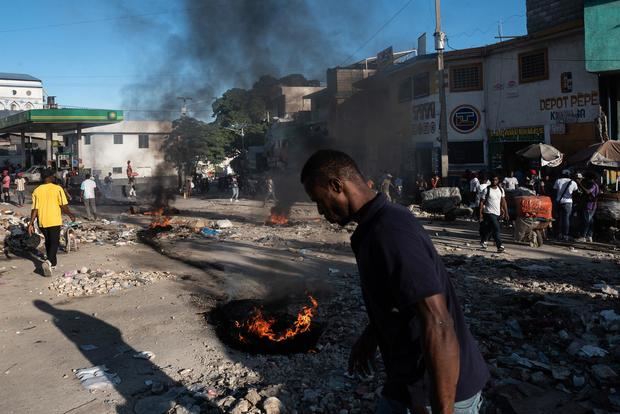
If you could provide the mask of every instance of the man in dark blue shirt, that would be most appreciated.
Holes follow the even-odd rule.
[[[345,225],[351,221],[357,222],[358,226],[351,239],[352,246],[359,268],[362,291],[370,322],[352,349],[349,364],[349,372],[367,373],[372,362],[378,345],[386,368],[387,380],[376,413],[427,413],[430,408],[434,414],[477,413],[481,402],[481,391],[489,377],[488,369],[466,324],[456,295],[445,268],[430,239],[420,224],[405,208],[389,202],[382,194],[377,195],[369,189],[355,162],[346,153],[330,150],[320,150],[309,158],[301,172],[301,180],[308,194],[317,205],[319,212],[330,222]]]

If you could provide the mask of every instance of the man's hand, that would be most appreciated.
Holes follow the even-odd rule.
[[[72,214],[69,215],[69,216],[72,222],[75,222],[76,221],[76,217]]]
[[[32,222],[30,222],[27,227],[28,234],[31,235],[34,233],[34,227]]]
[[[353,346],[349,357],[348,370],[349,374],[359,374],[365,376],[369,376],[373,374],[376,369],[374,362],[377,348],[377,343],[370,327],[367,327]]]

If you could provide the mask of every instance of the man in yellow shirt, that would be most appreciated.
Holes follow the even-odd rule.
[[[36,188],[32,194],[32,205],[31,218],[28,228],[29,235],[34,232],[34,220],[37,219],[39,227],[45,238],[46,260],[42,263],[43,275],[47,277],[52,277],[52,270],[57,266],[57,260],[56,256],[60,241],[60,232],[62,224],[62,213],[69,215],[72,221],[75,221],[75,217],[68,207],[68,202],[63,188],[54,183],[54,177],[51,171],[44,172],[44,183]]]

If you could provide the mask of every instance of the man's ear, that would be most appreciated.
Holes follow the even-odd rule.
[[[328,188],[334,192],[340,194],[338,193],[342,193],[344,188],[344,184],[340,179],[336,178],[330,178],[328,182]]]

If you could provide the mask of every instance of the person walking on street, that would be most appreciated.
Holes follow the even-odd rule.
[[[232,175],[231,177],[231,181],[232,195],[230,201],[232,204],[233,200],[238,203],[239,191],[239,185],[238,180],[236,175]]]
[[[19,172],[15,181],[16,187],[16,192],[18,207],[22,207],[24,205],[25,201],[25,192],[26,180],[23,176],[23,172]]]
[[[34,232],[34,222],[36,218],[38,225],[45,239],[46,257],[42,264],[43,276],[50,277],[57,264],[57,252],[60,242],[60,234],[62,223],[62,213],[67,215],[75,222],[75,217],[68,207],[68,202],[62,187],[54,183],[54,177],[52,172],[48,170],[44,172],[44,183],[36,188],[32,194],[32,208],[30,221],[28,225],[28,232],[31,236]]]
[[[490,233],[492,235],[496,244],[497,250],[500,253],[506,251],[501,240],[500,218],[508,218],[508,213],[504,189],[499,186],[499,178],[495,173],[492,177],[490,185],[486,187],[481,198],[479,207],[480,211],[479,215],[480,221],[480,244],[482,249],[487,249],[487,241]]]
[[[585,173],[585,180],[576,182],[586,198],[582,214],[583,222],[583,228],[581,236],[583,236],[576,241],[585,242],[593,242],[593,231],[594,217],[597,207],[597,200],[600,193],[600,189],[597,183],[596,183],[594,174],[590,172],[591,173]]]
[[[369,323],[351,350],[348,367],[349,373],[366,375],[371,374],[377,347],[380,351],[387,376],[375,414],[397,414],[426,412],[441,413],[467,412],[477,414],[482,402],[481,392],[489,377],[488,368],[468,328],[456,294],[440,255],[436,251],[427,233],[419,222],[406,208],[389,202],[383,193],[376,194],[369,188],[354,160],[345,153],[331,150],[321,150],[312,155],[307,161],[301,172],[301,181],[307,193],[318,208],[319,213],[330,222],[344,226],[353,221],[359,223],[350,240],[359,270],[362,293],[369,319]]]
[[[263,207],[265,207],[268,201],[272,200],[277,203],[277,198],[276,198],[273,180],[271,176],[267,176],[267,178],[265,182],[267,194],[264,200]]]
[[[127,164],[126,172],[128,180],[128,189],[129,187],[128,197],[136,197],[135,183],[135,179],[136,173],[134,173],[133,168],[131,165],[131,161],[129,160],[128,159]]]
[[[508,175],[509,176],[506,176],[502,182],[502,186],[506,191],[510,191],[518,189],[519,183],[517,179],[514,174],[514,171],[510,171]]]
[[[380,191],[386,198],[390,203],[392,200],[392,198],[390,194],[390,190],[392,186],[392,175],[390,174],[386,174],[381,184]]]
[[[2,186],[3,202],[6,203],[10,203],[10,192],[11,178],[8,170],[3,170],[2,175]]]
[[[85,174],[85,180],[81,184],[80,188],[81,192],[81,200],[84,204],[86,211],[88,220],[92,221],[97,219],[96,202],[96,196],[95,192],[97,187],[95,180],[91,176],[90,174]]]
[[[570,234],[570,218],[572,213],[573,203],[573,193],[578,190],[578,186],[576,182],[570,178],[570,170],[564,170],[562,173],[562,177],[557,180],[554,186],[554,190],[556,191],[556,195],[555,199],[558,206],[559,224],[560,231],[559,235],[559,239],[569,241],[570,239],[569,232]]]
[[[191,198],[193,186],[194,186],[193,182],[191,177],[188,176],[185,181],[183,192],[183,198],[186,199]]]

